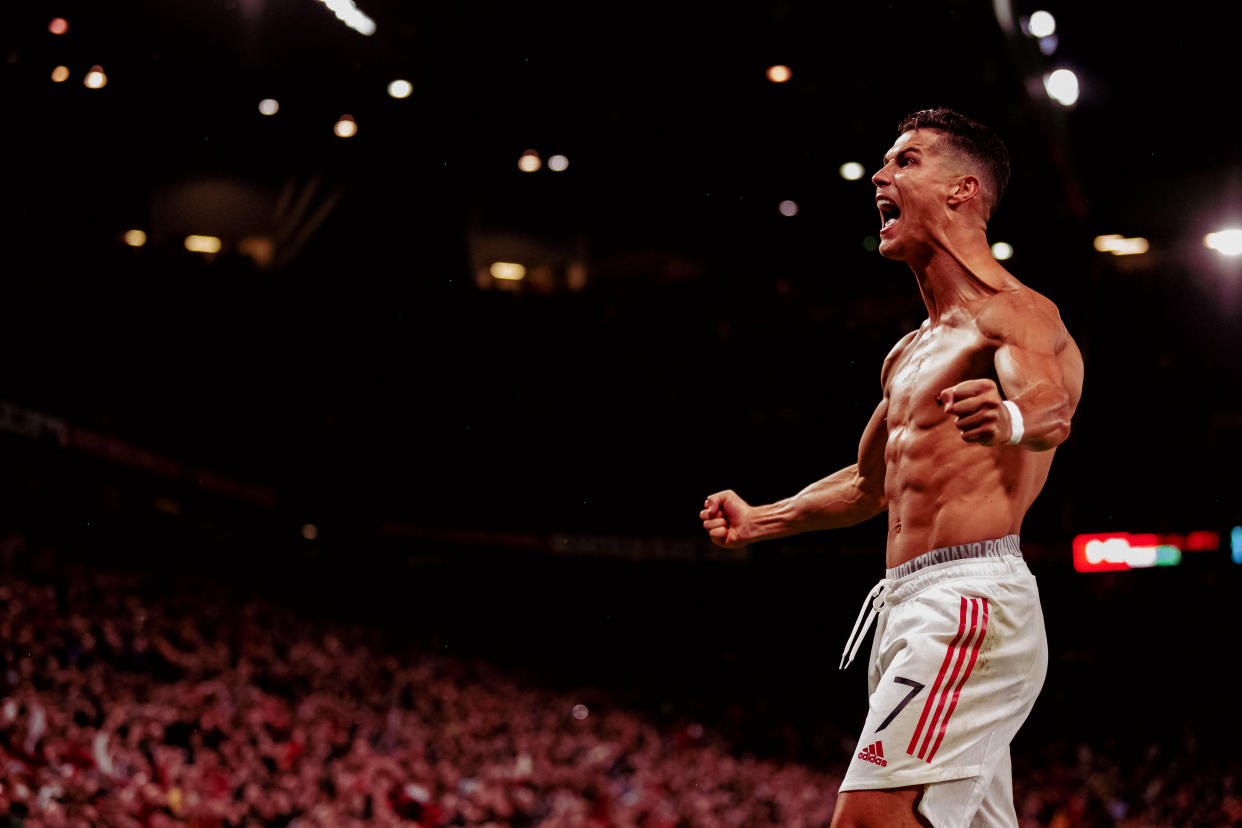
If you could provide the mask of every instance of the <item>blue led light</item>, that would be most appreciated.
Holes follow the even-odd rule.
[[[1235,563],[1242,564],[1242,526],[1234,526],[1231,532],[1231,540],[1232,558]]]

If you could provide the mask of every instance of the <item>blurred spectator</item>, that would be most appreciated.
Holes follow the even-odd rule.
[[[336,626],[253,600],[232,608],[206,594],[150,594],[138,575],[77,573],[52,584],[12,576],[0,588],[0,758],[3,762],[0,814],[27,828],[74,826],[359,826],[363,825],[532,826],[824,825],[830,820],[838,776],[791,763],[732,757],[725,743],[697,726],[661,730],[625,709],[580,709],[578,697],[526,687],[486,666],[425,652],[385,650],[380,631]]]
[[[785,747],[762,759],[736,740],[694,721],[657,725],[650,716],[611,705],[595,691],[564,692],[541,689],[486,665],[391,641],[380,628],[334,623],[253,598],[239,602],[202,583],[190,592],[135,574],[75,571],[50,580],[12,574],[0,586],[0,811],[10,826],[49,828],[194,826],[200,828],[395,826],[690,827],[827,826],[852,738],[833,734],[840,761],[819,767],[795,760],[799,743],[793,729],[768,742]],[[1200,753],[1193,732],[1180,744],[1106,745],[1097,750],[1049,735],[1037,755],[1015,755],[1016,804],[1024,826],[1242,826],[1242,765],[1236,756]]]

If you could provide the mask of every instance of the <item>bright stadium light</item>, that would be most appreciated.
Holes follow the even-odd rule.
[[[1242,228],[1229,228],[1207,234],[1203,241],[1205,246],[1225,256],[1232,257],[1242,255]]]
[[[785,200],[779,203],[778,209],[781,215],[788,217],[796,216],[799,210],[799,206],[795,201],[789,200]]]
[[[1139,255],[1147,253],[1150,246],[1148,240],[1141,237],[1127,238],[1117,234],[1109,234],[1095,237],[1092,244],[1097,251],[1110,253],[1117,256],[1130,255]]]
[[[50,21],[48,29],[51,34],[56,35],[64,35],[68,30],[69,24],[64,18],[56,17]]]
[[[128,246],[135,247],[140,247],[144,246],[147,240],[147,236],[145,232],[140,229],[130,229],[124,234],[123,239]]]
[[[358,9],[353,0],[319,0],[333,12],[336,17],[348,26],[361,34],[368,36],[374,34],[376,27],[375,21]]]
[[[861,180],[865,173],[865,168],[860,162],[846,162],[840,166],[839,173],[843,179],[851,181]]]
[[[527,149],[520,157],[518,161],[518,166],[521,171],[531,173],[538,171],[542,167],[542,162],[537,152],[532,149]]]
[[[776,83],[784,83],[790,80],[792,76],[791,69],[785,65],[774,65],[769,67],[766,74],[769,81]]]
[[[51,80],[56,83],[61,83],[69,79],[70,75],[70,70],[65,65],[58,65],[53,70],[51,74]]]
[[[560,172],[566,170],[569,164],[568,158],[562,154],[554,154],[548,160],[547,165],[549,169],[555,172]]]
[[[413,89],[412,85],[408,80],[401,79],[391,81],[387,88],[387,92],[392,98],[399,99],[403,99],[409,97],[412,93]]]
[[[1045,77],[1044,82],[1045,89],[1050,98],[1065,107],[1073,106],[1079,98],[1080,88],[1078,78],[1071,70],[1062,68],[1054,71]]]
[[[86,75],[84,79],[84,85],[91,89],[99,89],[104,87],[107,83],[107,77],[100,65],[94,65]]]
[[[202,235],[190,235],[185,238],[184,245],[186,250],[199,253],[210,254],[219,252],[221,248],[221,241],[218,237]]]
[[[1050,13],[1044,10],[1040,10],[1033,13],[1030,17],[1028,23],[1028,31],[1032,37],[1039,38],[1043,38],[1048,37],[1054,34],[1056,30],[1056,22],[1054,16]]]
[[[272,98],[265,98],[259,102],[258,107],[259,112],[267,117],[275,114],[279,111],[279,105],[278,101]]]
[[[342,138],[348,138],[354,136],[357,132],[357,126],[356,122],[352,116],[348,114],[343,114],[334,126],[334,134]]]
[[[510,281],[519,281],[526,277],[526,267],[519,263],[498,261],[492,263],[489,269],[489,273],[494,279]]]
[[[1014,251],[1011,245],[1002,241],[998,241],[991,246],[991,251],[995,259],[1002,261],[1010,259]]]

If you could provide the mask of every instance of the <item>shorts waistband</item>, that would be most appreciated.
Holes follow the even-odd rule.
[[[1019,568],[1026,570],[1020,549],[1020,535],[1012,534],[996,539],[986,540],[935,549],[893,568],[886,569],[886,576],[870,592],[864,602],[842,655],[840,665],[843,670],[851,663],[877,615],[892,606],[945,579],[960,576],[962,569],[969,568],[975,576],[996,576],[1013,573]],[[978,561],[974,565],[954,567],[946,565],[965,561]]]
[[[940,564],[969,559],[1015,557],[1022,557],[1019,534],[1012,534],[1000,538],[938,548],[905,562],[897,567],[886,569],[886,578],[892,580],[903,578],[928,567]]]

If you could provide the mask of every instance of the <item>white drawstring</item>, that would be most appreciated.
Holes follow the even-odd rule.
[[[861,644],[878,613],[884,606],[884,597],[893,583],[892,579],[884,578],[868,593],[843,652],[839,669],[846,669],[852,662]],[[864,624],[864,614],[866,619]]]

